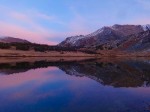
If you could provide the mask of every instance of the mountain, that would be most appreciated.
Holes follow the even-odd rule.
[[[123,42],[131,41],[130,40],[131,38],[132,40],[134,36],[138,38],[141,38],[138,36],[143,36],[141,35],[136,35],[142,32],[148,33],[145,31],[148,31],[150,29],[150,25],[119,25],[118,24],[111,26],[107,26],[103,27],[96,31],[90,34],[84,36],[84,35],[69,37],[65,40],[59,44],[59,46],[68,47],[98,47],[103,49],[107,48],[105,49],[109,48],[110,49],[119,47],[117,46],[124,43]],[[143,39],[145,38],[143,37],[142,37]],[[147,38],[148,39],[149,35]],[[135,37],[134,39],[136,39]]]
[[[0,37],[0,42],[6,43],[10,43],[14,42],[19,43],[31,43],[29,41],[22,39],[11,37]]]

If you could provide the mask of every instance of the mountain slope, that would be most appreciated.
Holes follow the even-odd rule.
[[[116,41],[109,41],[98,46],[96,46],[96,49],[99,50],[112,50],[127,51],[137,51],[135,52],[140,51],[149,51],[150,49],[150,31],[148,30],[149,31],[145,31],[135,34],[134,34],[124,37],[123,38]]]
[[[122,41],[118,47],[118,49],[122,50],[133,51],[146,51],[150,50],[150,31],[146,31],[136,34],[128,36],[128,38]]]
[[[123,39],[127,39],[130,35],[137,34],[141,32],[147,31],[150,26],[150,25],[116,25],[118,24],[108,27],[103,27],[95,32],[92,33],[88,35],[82,36],[84,35],[78,36],[68,37],[68,38],[59,44],[59,46],[68,47],[93,47],[100,46],[104,44],[112,44],[115,48],[119,42],[125,40]]]

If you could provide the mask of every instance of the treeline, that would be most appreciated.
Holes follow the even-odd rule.
[[[0,43],[0,49],[13,49],[26,51],[33,50],[39,52],[55,51],[58,51],[63,53],[63,51],[65,51],[72,52],[70,51],[74,52],[81,51],[79,49],[79,47],[68,47],[54,46],[45,45],[32,43]],[[92,54],[95,52],[84,50],[83,50],[80,52],[90,53],[88,54]]]
[[[0,43],[0,49],[10,49],[11,47],[12,46],[8,43]]]

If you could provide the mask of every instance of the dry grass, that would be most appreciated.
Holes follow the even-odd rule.
[[[29,51],[14,50],[6,50],[0,49],[0,57],[91,57],[95,56],[95,55],[83,53],[84,52],[62,52],[64,53],[55,51],[45,52],[36,52],[31,50]]]
[[[143,51],[139,52],[130,52],[115,50],[108,50],[110,51],[106,50],[100,51],[101,50],[98,51],[99,55],[96,56],[101,57],[150,57],[150,52],[141,52]]]
[[[0,57],[70,57],[68,58],[73,57],[77,58],[82,57],[95,57],[93,58],[97,57],[95,58],[108,57],[150,57],[150,52],[126,52],[115,50],[102,50],[104,51],[99,50],[97,53],[99,54],[89,54],[81,52],[62,52],[64,53],[55,51],[43,52],[36,52],[32,50],[28,51],[14,50],[6,50],[0,49]]]
[[[56,62],[61,62],[59,61],[63,62],[76,61],[81,61],[91,59],[94,57],[77,57],[79,58],[75,57],[0,57],[0,63],[9,63],[24,62],[30,62],[31,63],[37,61],[41,61]]]

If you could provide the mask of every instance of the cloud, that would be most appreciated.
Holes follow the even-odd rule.
[[[4,20],[0,20],[0,27],[1,25],[0,34],[2,36],[10,36],[24,39],[28,40],[32,42],[44,44],[53,44],[53,45],[57,44],[57,42],[47,41],[51,38],[55,38],[55,32],[53,30],[46,28],[45,28],[37,22],[36,23],[36,19],[37,17],[41,19],[41,18],[44,19],[49,20],[53,19],[53,18],[44,14],[40,13],[33,13],[27,14],[29,13],[24,13],[18,12],[13,10],[11,11],[7,9],[4,14],[5,18],[10,18],[10,19],[6,21]],[[23,24],[20,24],[21,23]]]
[[[40,43],[43,44],[41,43],[50,44],[56,44],[55,42],[47,41],[47,38],[43,38],[47,35],[45,33],[39,32],[30,31],[30,30],[23,28],[25,27],[18,26],[15,24],[6,23],[2,21],[0,21],[0,27],[1,25],[0,34],[2,36],[13,36],[19,38],[26,39],[32,42]],[[50,37],[50,34],[49,35]]]
[[[31,14],[33,15],[26,14],[15,12],[11,12],[10,17],[16,19],[16,20],[21,21],[27,25],[28,25],[28,28],[29,26],[32,30],[33,31],[40,32],[44,34],[46,35],[44,36],[49,36],[50,34],[50,33],[54,32],[50,29],[47,29],[43,27],[38,23],[36,22],[36,18],[34,17],[39,16],[41,17],[41,15],[43,19],[44,18],[48,19],[49,18],[50,20],[50,17],[43,14],[38,13],[38,15]]]

